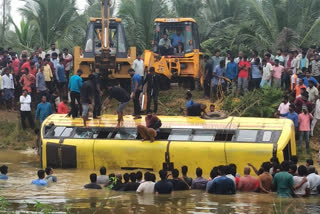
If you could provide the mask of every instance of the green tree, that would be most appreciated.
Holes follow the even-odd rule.
[[[34,22],[39,31],[39,37],[40,45],[45,49],[49,48],[50,44],[57,41],[62,40],[68,39],[70,42],[76,35],[66,35],[68,31],[72,28],[77,28],[78,20],[79,16],[76,10],[75,4],[75,0],[22,0],[26,3],[24,8],[20,8],[21,14],[28,20]]]
[[[8,24],[9,22],[8,17],[10,17],[11,5],[11,0],[1,0],[1,14],[2,16],[1,29],[0,44],[3,45],[4,45],[6,39],[6,35],[5,33],[8,29]]]
[[[29,20],[25,21],[24,19],[21,20],[20,25],[18,27],[10,17],[10,21],[13,25],[15,29],[15,39],[12,35],[11,39],[7,40],[10,45],[16,45],[14,46],[20,49],[25,49],[29,50],[33,48],[36,45],[37,39],[35,38],[37,30],[35,26]]]
[[[118,16],[122,18],[126,31],[127,40],[130,46],[136,46],[138,51],[142,52],[143,50],[151,48],[151,42],[153,38],[154,20],[156,18],[166,17],[168,14],[168,8],[166,2],[163,0],[122,0],[119,5]]]

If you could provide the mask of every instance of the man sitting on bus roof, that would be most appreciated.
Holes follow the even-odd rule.
[[[193,104],[189,107],[187,109],[187,116],[198,116],[207,115],[206,110],[205,112],[206,106],[207,105],[200,103],[195,103]]]
[[[179,29],[177,29],[175,34],[173,34],[171,38],[172,42],[173,49],[174,48],[176,48],[177,52],[178,53],[182,53],[183,49],[184,41],[184,37],[181,33],[181,30]]]
[[[171,55],[173,52],[173,50],[170,39],[168,39],[168,36],[165,32],[163,35],[163,39],[162,37],[159,42],[160,55],[165,55],[163,56]]]
[[[162,124],[160,119],[154,114],[153,115],[151,111],[148,111],[146,118],[145,116],[146,126],[140,125],[137,126],[138,133],[139,133],[142,138],[142,141],[146,140],[150,140],[150,142],[152,142],[154,141],[156,136],[157,136],[157,131],[161,126]]]

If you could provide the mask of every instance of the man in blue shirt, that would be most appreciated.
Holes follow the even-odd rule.
[[[220,50],[216,50],[215,52],[215,56],[212,57],[212,69],[214,70],[217,65],[219,65],[221,60],[223,60],[223,57],[220,56]]]
[[[169,194],[173,193],[173,184],[167,180],[167,171],[161,170],[159,172],[160,178],[161,180],[156,183],[154,187],[154,191],[156,195],[161,194]]]
[[[213,72],[212,84],[212,88],[213,98],[218,98],[220,96],[217,91],[217,89],[218,85],[222,85],[223,91],[225,88],[225,80],[222,78],[224,77],[226,73],[225,68],[225,62],[226,61],[222,60],[219,65],[216,66]]]
[[[308,89],[308,84],[309,86],[308,81],[310,80],[314,82],[314,86],[318,88],[319,86],[319,84],[317,80],[313,77],[311,75],[310,71],[306,71],[305,75],[306,73],[306,75],[303,79],[304,84]]]
[[[59,62],[57,66],[57,73],[58,77],[57,75],[59,93],[60,97],[61,98],[66,95],[65,94],[66,78],[65,73],[64,66],[63,64],[64,60],[62,57],[59,61]]]
[[[77,72],[77,74],[72,76],[69,81],[68,87],[70,91],[71,103],[71,110],[69,114],[70,117],[70,113],[74,119],[75,118],[78,117],[78,110],[80,110],[80,115],[82,115],[82,107],[80,99],[80,90],[82,86],[82,80],[81,76],[83,72],[80,68]],[[78,106],[78,108],[75,104],[75,100],[77,100]]]
[[[42,102],[38,104],[37,107],[35,118],[36,121],[39,116],[40,120],[40,126],[44,120],[50,115],[54,112],[52,112],[52,107],[50,103],[48,102],[47,101],[46,96],[42,96],[41,101]]]
[[[132,85],[131,98],[133,99],[134,103],[134,119],[139,119],[141,118],[140,114],[141,114],[140,102],[139,100],[140,94],[142,90],[142,79],[140,75],[135,73],[134,69],[129,69],[129,71],[128,72],[132,79]]]
[[[48,186],[48,184],[46,180],[44,180],[45,175],[45,171],[43,170],[38,170],[37,175],[38,173],[38,179],[33,180],[32,183],[34,185],[41,187]]]
[[[235,194],[235,185],[233,180],[227,177],[226,176],[226,166],[222,166],[222,165],[218,167],[218,171],[219,177],[215,178],[212,183],[211,187],[208,189],[208,193],[215,194],[219,194],[226,195]]]
[[[178,53],[182,53],[183,49],[184,41],[184,37],[181,33],[181,31],[177,29],[176,34],[173,34],[171,38],[172,44],[174,49],[175,48],[176,48]]]
[[[232,94],[235,94],[236,90],[237,83],[238,71],[238,65],[235,61],[234,63],[234,57],[232,56],[230,56],[230,62],[227,63],[226,73],[226,77],[231,80],[231,81],[232,82],[227,84],[229,85],[228,88],[228,90],[231,83],[232,88]]]
[[[260,58],[256,57],[258,58],[255,58],[254,63],[251,63],[251,69],[252,85],[252,89],[258,89],[260,88],[260,84],[262,79],[262,66],[260,62]]]
[[[0,168],[0,172],[1,172],[0,176],[0,180],[8,180],[8,176],[6,175],[8,172],[8,167],[6,165],[2,165]]]
[[[296,129],[297,132],[298,126],[298,115],[295,111],[295,106],[294,104],[290,104],[289,108],[289,112],[288,112],[284,114],[279,114],[279,116],[283,117],[287,117],[285,118],[292,120]]]

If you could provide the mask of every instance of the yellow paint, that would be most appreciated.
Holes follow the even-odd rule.
[[[165,23],[176,22],[195,22],[193,23],[197,22],[192,18],[158,18],[153,22],[161,22]]]

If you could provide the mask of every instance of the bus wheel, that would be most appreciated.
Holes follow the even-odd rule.
[[[161,75],[160,78],[160,90],[169,90],[170,88],[170,79],[163,75]]]

